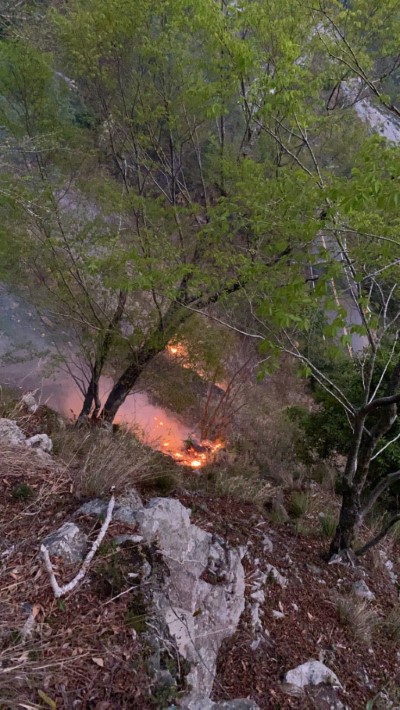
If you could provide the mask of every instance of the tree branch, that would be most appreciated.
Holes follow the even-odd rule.
[[[364,517],[372,508],[374,504],[386,489],[390,487],[394,483],[400,479],[400,469],[388,475],[381,481],[378,484],[369,495],[365,503],[362,507],[362,516]]]
[[[40,551],[43,558],[46,570],[49,576],[51,586],[53,590],[55,598],[59,598],[65,595],[74,589],[85,576],[92,560],[98,549],[105,535],[110,524],[115,503],[115,497],[112,495],[107,508],[106,517],[102,525],[98,535],[84,561],[80,569],[74,578],[68,583],[60,587],[55,577],[53,568],[46,545],[41,544]]]
[[[400,513],[392,517],[386,526],[382,529],[380,533],[362,547],[356,550],[355,553],[358,556],[363,556],[366,552],[377,544],[386,536],[389,531],[396,523],[400,521]]]

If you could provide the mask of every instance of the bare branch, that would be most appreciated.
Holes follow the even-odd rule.
[[[105,535],[110,524],[115,503],[115,497],[112,495],[108,504],[106,516],[98,535],[84,561],[80,569],[74,578],[68,583],[60,587],[55,577],[53,568],[46,545],[41,544],[40,551],[43,558],[46,570],[49,576],[51,586],[53,590],[55,598],[59,598],[71,591],[79,584],[85,576],[89,568],[90,564],[100,545]]]

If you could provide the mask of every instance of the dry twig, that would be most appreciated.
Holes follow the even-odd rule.
[[[46,546],[42,544],[40,550],[48,574],[55,598],[59,598],[64,596],[75,588],[84,577],[87,572],[91,562],[99,547],[106,533],[112,518],[113,509],[115,504],[115,497],[112,495],[107,508],[106,516],[98,535],[84,561],[79,571],[73,579],[68,583],[60,587],[55,577],[53,567]]]

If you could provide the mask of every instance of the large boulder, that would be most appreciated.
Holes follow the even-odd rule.
[[[244,608],[244,570],[241,562],[244,552],[241,548],[230,548],[224,541],[190,523],[190,511],[177,500],[165,498],[156,498],[136,513],[139,532],[148,546],[156,544],[167,570],[162,584],[155,584],[152,592],[153,604],[156,614],[174,641],[181,656],[191,664],[186,680],[191,692],[182,702],[180,706],[192,709],[200,707],[204,710],[206,701],[209,697],[214,683],[217,655],[223,640],[234,633]]]
[[[285,674],[284,681],[285,683],[290,684],[299,688],[303,688],[307,686],[315,686],[321,684],[328,684],[333,687],[340,688],[342,687],[337,675],[324,664],[317,660],[311,659],[306,662],[289,671]]]
[[[74,563],[81,561],[85,555],[87,548],[87,540],[86,535],[82,532],[78,526],[71,522],[67,522],[58,529],[50,534],[44,539],[42,544],[47,548],[50,556],[55,556],[60,557],[69,562]]]

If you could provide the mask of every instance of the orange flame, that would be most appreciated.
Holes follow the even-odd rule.
[[[207,440],[203,440],[199,442],[198,448],[205,450],[199,450],[194,447],[190,447],[186,450],[182,448],[173,447],[171,442],[168,440],[163,442],[162,447],[164,452],[173,458],[178,464],[189,466],[194,469],[198,469],[209,463],[214,459],[215,455],[223,446],[223,442],[219,441],[212,442]]]

